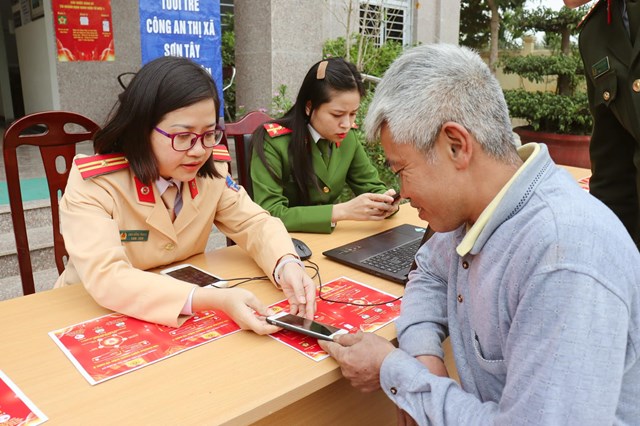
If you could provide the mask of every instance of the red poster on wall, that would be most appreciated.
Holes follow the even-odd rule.
[[[60,0],[52,2],[54,17],[58,61],[62,62],[73,61],[115,61],[112,26],[112,20],[110,0]]]

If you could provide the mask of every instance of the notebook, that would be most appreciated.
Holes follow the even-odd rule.
[[[333,260],[377,276],[396,282],[404,284],[412,267],[415,255],[422,244],[427,240],[431,233],[427,233],[425,228],[404,224],[382,232],[335,248],[322,253]]]

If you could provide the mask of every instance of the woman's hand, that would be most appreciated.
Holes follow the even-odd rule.
[[[289,312],[292,314],[304,317],[313,320],[316,308],[315,295],[316,297],[316,288],[314,282],[301,265],[295,262],[284,264],[279,274],[280,278],[279,284],[282,288],[283,292],[287,298],[290,307]]]
[[[268,324],[265,320],[266,316],[273,315],[275,312],[268,308],[252,293],[244,289],[235,288],[227,289],[197,288],[193,296],[192,307],[193,312],[209,309],[221,309],[228,315],[243,329],[248,330],[252,330],[258,334],[270,334],[280,330],[278,327]]]
[[[392,188],[382,194],[366,193],[358,196],[347,202],[338,204],[333,206],[332,215],[332,222],[337,222],[343,220],[355,220],[359,221],[374,220],[382,220],[398,211],[398,207],[399,199],[395,201],[393,197],[396,193]]]

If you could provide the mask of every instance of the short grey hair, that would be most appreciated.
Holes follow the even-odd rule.
[[[478,54],[467,48],[446,44],[432,44],[411,48],[404,53],[391,65],[378,85],[365,120],[365,132],[369,140],[378,139],[383,124],[387,125],[395,142],[412,144],[422,152],[430,153],[441,127],[445,122],[452,121],[464,126],[476,139],[486,153],[494,158],[511,162],[516,155],[508,111],[500,85]]]

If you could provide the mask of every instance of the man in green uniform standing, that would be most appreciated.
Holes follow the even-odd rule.
[[[590,109],[594,120],[594,125],[590,146],[592,177],[590,183],[590,192],[610,207],[621,220],[636,243],[640,248],[640,60],[640,41],[638,29],[640,22],[640,0],[597,0],[580,25],[579,46],[584,65]],[[581,6],[590,0],[563,0],[567,7]]]

